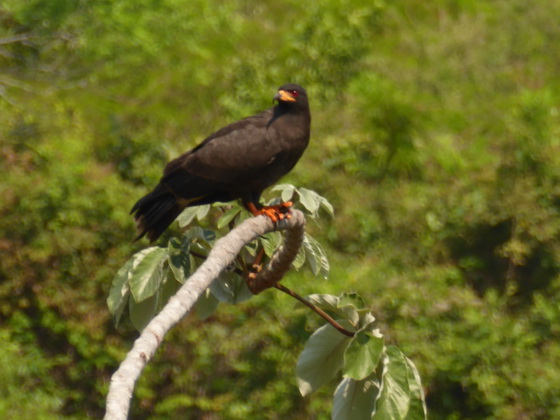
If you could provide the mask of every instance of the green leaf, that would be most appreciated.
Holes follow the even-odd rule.
[[[176,238],[170,238],[168,245],[168,264],[176,279],[182,285],[189,276],[191,272],[190,256],[189,251],[190,243],[185,237],[182,242]]]
[[[271,257],[279,246],[281,245],[282,241],[282,234],[279,232],[270,232],[260,237],[259,239],[263,246],[265,253],[268,257]]]
[[[303,247],[300,247],[296,256],[296,257],[292,263],[292,266],[297,270],[298,270],[302,267],[305,262],[305,251]]]
[[[416,367],[412,361],[406,357],[405,358],[408,368],[407,372],[409,387],[411,398],[410,409],[409,413],[413,413],[413,417],[409,417],[412,419],[427,419],[427,410],[424,392],[422,386],[421,379]]]
[[[320,205],[333,219],[334,217],[334,209],[330,202],[325,198],[324,197],[320,197]]]
[[[222,214],[222,216],[218,219],[217,224],[217,228],[220,229],[228,225],[241,211],[242,210],[238,207],[233,207]]]
[[[321,204],[321,197],[316,192],[301,187],[298,191],[300,198],[300,202],[308,211],[311,215],[316,215],[319,208]]]
[[[216,238],[216,233],[213,231],[208,229],[204,229],[199,226],[193,226],[186,231],[184,235],[190,240],[192,241],[196,239],[201,240],[211,245],[213,244]]]
[[[183,228],[189,225],[194,219],[197,215],[198,209],[197,207],[186,207],[182,212],[177,218],[176,220],[178,221],[180,227]]]
[[[134,255],[134,261],[129,282],[131,291],[135,301],[140,302],[152,296],[159,288],[163,279],[163,263],[167,256],[167,250],[159,247],[151,247],[143,250]]]
[[[296,189],[293,185],[289,184],[280,184],[275,186],[270,190],[273,191],[281,191],[281,198],[283,202],[287,202],[291,200]]]
[[[343,293],[340,297],[339,301],[337,305],[340,309],[341,308],[348,305],[353,306],[357,310],[363,309],[366,307],[365,302],[361,296],[356,293]]]
[[[296,367],[296,372],[299,390],[303,396],[307,395],[314,391],[332,379],[343,366],[344,353],[350,342],[350,338],[342,334],[329,324],[325,324],[314,332],[307,342],[303,350],[298,359]],[[342,319],[341,324],[345,327],[352,328]]]
[[[346,350],[344,356],[344,361],[343,376],[359,381],[364,379],[371,375],[375,370],[379,362],[383,350],[384,344],[383,338],[375,336],[369,332],[362,331],[357,333]]]
[[[129,313],[131,321],[133,325],[138,331],[142,331],[155,315],[157,308],[157,304],[158,298],[157,294],[156,294],[148,298],[147,298],[140,302],[136,302],[134,299],[130,299],[129,304]]]
[[[375,412],[371,420],[418,420],[427,418],[424,404],[418,401],[419,396],[418,389],[418,382],[416,378],[411,386],[410,379],[415,378],[415,369],[412,370],[409,363],[400,350],[394,346],[388,346],[385,353],[380,395],[376,403]]]
[[[349,304],[347,300],[345,305],[341,305],[341,297],[325,294],[315,294],[308,296],[308,299],[317,306],[324,310],[333,314],[338,317],[345,319],[355,327],[359,326],[360,314],[353,305]]]
[[[132,269],[134,262],[134,257],[132,257],[119,269],[113,280],[109,295],[107,299],[107,304],[110,312],[113,316],[115,321],[116,326],[119,322],[130,295],[129,279],[130,275],[130,270]]]
[[[339,313],[339,309],[338,305],[340,298],[336,296],[327,294],[313,294],[308,296],[308,300],[317,306],[324,310]]]
[[[306,253],[306,259],[308,262],[312,271],[316,275],[320,274],[326,279],[330,270],[330,266],[325,252],[321,245],[312,237],[306,233],[304,236],[303,247]]]
[[[203,205],[195,207],[197,209],[196,216],[199,221],[205,218],[208,213],[211,207],[210,203],[205,205]]]
[[[220,274],[220,276],[211,284],[210,289],[215,298],[221,302],[235,304],[245,301],[252,297],[253,295],[248,288],[245,280],[237,274],[231,271],[226,270]]]
[[[181,283],[177,281],[173,275],[171,275],[170,270],[166,270],[168,274],[165,278],[163,283],[159,291],[157,309],[158,312],[164,307],[172,296],[175,295],[181,286]]]
[[[366,379],[359,382],[349,378],[344,378],[335,390],[334,396],[332,418],[334,420],[370,420],[375,405],[375,401],[379,390],[379,384],[373,379]]]
[[[219,304],[219,300],[215,298],[215,296],[211,293],[210,289],[206,289],[206,290],[201,296],[195,304],[195,308],[197,315],[200,320],[204,320],[213,314],[217,308]]]

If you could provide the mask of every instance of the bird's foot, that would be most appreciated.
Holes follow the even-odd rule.
[[[290,219],[292,215],[291,212],[292,202],[286,202],[277,205],[265,206],[259,209],[251,209],[252,213],[256,216],[260,215],[264,215],[268,217],[273,223],[277,223],[279,221],[285,219]]]

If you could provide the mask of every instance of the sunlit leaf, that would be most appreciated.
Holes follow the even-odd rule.
[[[296,189],[293,185],[289,184],[280,184],[275,186],[270,190],[273,191],[281,191],[281,198],[283,202],[287,202],[291,200]]]
[[[319,208],[321,204],[321,198],[316,192],[301,187],[298,191],[300,198],[300,202],[307,210],[311,215],[316,215]]]
[[[375,370],[379,362],[383,350],[384,344],[383,338],[377,337],[369,332],[361,331],[353,338],[344,355],[344,361],[343,376],[351,378],[355,380],[362,380],[371,375]]]
[[[228,225],[241,211],[242,210],[238,207],[233,207],[225,212],[218,220],[216,225],[218,229],[220,229]]]
[[[312,273],[316,275],[320,274],[327,279],[330,268],[329,262],[325,252],[321,245],[312,237],[306,233],[304,236],[304,240],[302,245],[306,252],[306,260],[310,266]]]
[[[205,218],[208,213],[211,207],[210,203],[206,205],[203,205],[195,207],[196,209],[197,207],[196,217],[199,221]]]
[[[265,253],[268,257],[271,257],[279,246],[281,245],[282,241],[282,234],[279,232],[269,232],[261,237],[260,240],[263,246]]]
[[[118,271],[113,280],[109,295],[107,299],[108,309],[113,316],[115,321],[116,326],[119,322],[130,295],[129,279],[130,275],[130,270],[132,269],[134,262],[134,258],[130,258]]]
[[[197,207],[186,207],[182,212],[177,218],[176,220],[178,221],[180,227],[183,228],[189,225],[190,225],[197,215],[198,209]]]
[[[152,296],[159,288],[163,279],[163,263],[168,255],[166,249],[158,247],[149,247],[134,255],[135,261],[132,268],[129,282],[131,291],[136,302],[140,302]]]
[[[320,197],[320,205],[333,219],[334,217],[334,209],[330,202],[326,199],[324,197]]]
[[[333,312],[338,313],[337,311],[339,310],[338,305],[340,298],[336,296],[327,294],[313,294],[308,296],[308,300],[317,306],[324,310]]]
[[[422,420],[426,418],[426,414],[423,409],[424,405],[418,401],[418,386],[415,378],[412,387],[408,380],[416,377],[407,360],[400,350],[394,346],[387,346],[385,354],[380,395],[376,403],[375,412],[372,420]]]
[[[335,390],[332,415],[332,420],[369,420],[371,418],[379,388],[379,384],[373,379],[367,379],[360,381],[356,381],[350,378],[344,378]]]
[[[411,399],[409,412],[414,414],[410,419],[423,419],[427,418],[427,410],[424,392],[422,386],[421,379],[416,367],[412,361],[405,356],[405,360],[408,367],[407,374]]]
[[[314,332],[307,342],[302,352],[299,357],[296,367],[296,372],[300,393],[305,396],[309,394],[328,382],[339,372],[343,365],[344,353],[350,342],[350,338],[342,334],[329,324],[325,324]],[[350,329],[350,326],[343,319],[340,324]]]
[[[305,251],[303,247],[300,247],[296,256],[296,257],[292,263],[292,266],[297,270],[298,270],[302,267],[305,262]]]

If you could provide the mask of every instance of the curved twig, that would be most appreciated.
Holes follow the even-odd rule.
[[[277,289],[285,293],[294,298],[315,312],[329,323],[336,329],[343,334],[349,337],[354,337],[355,333],[346,329],[320,308],[307,300],[298,294],[294,291],[279,283],[277,283],[273,286]]]
[[[142,371],[154,354],[166,333],[177,323],[190,312],[197,300],[226,267],[230,265],[244,246],[264,234],[276,229],[287,230],[285,242],[278,254],[293,252],[294,245],[290,241],[301,243],[305,221],[304,214],[297,210],[293,210],[291,218],[282,220],[275,225],[265,216],[254,217],[245,221],[215,243],[206,260],[185,283],[143,330],[117,371],[112,375],[107,401],[105,420],[118,420],[127,418],[128,413],[135,383]],[[278,282],[283,274],[287,271],[292,260],[281,255],[275,256],[276,265],[263,271],[280,270],[281,274],[274,282]]]
[[[305,223],[301,223],[286,231],[283,245],[277,250],[263,269],[254,276],[250,276],[247,280],[248,286],[253,294],[257,294],[266,289],[274,286],[279,282],[290,268],[292,263],[295,259],[303,242],[304,236],[304,231]]]

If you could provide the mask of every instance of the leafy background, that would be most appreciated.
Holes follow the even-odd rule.
[[[116,0],[109,2],[58,0],[4,0],[0,8],[0,317],[1,356],[0,416],[7,418],[100,418],[110,376],[136,335],[129,322],[115,329],[105,304],[112,277],[131,254],[146,245],[130,243],[135,231],[128,212],[133,202],[158,180],[163,164],[225,124],[269,106],[276,87],[290,80],[304,85],[310,94],[313,116],[312,144],[286,182],[318,191],[334,205],[337,218],[309,224],[308,229],[326,248],[332,267],[327,282],[301,270],[284,280],[301,294],[358,291],[371,306],[386,340],[398,345],[417,366],[425,387],[431,419],[544,419],[560,417],[560,297],[559,259],[560,158],[559,1],[471,0],[403,1],[320,0],[309,4],[294,1]],[[138,384],[131,418],[329,419],[333,388],[301,398],[294,373],[297,355],[320,321],[286,297],[269,291],[240,305],[223,305],[210,319],[187,318],[171,333]]]

